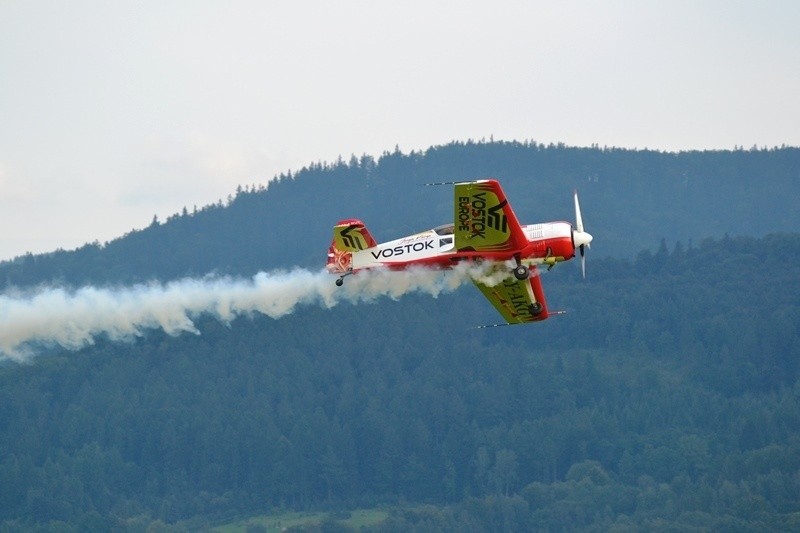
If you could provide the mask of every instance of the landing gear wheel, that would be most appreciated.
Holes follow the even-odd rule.
[[[528,279],[529,275],[529,270],[527,266],[520,264],[514,268],[513,273],[516,278],[521,281]]]
[[[543,307],[541,303],[537,302],[530,304],[529,309],[530,313],[534,316],[538,316],[543,311]]]
[[[339,276],[339,277],[335,282],[336,286],[340,287],[343,285],[344,279],[346,276],[354,274],[352,268],[350,268]]]

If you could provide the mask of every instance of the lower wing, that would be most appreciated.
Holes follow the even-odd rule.
[[[534,266],[530,266],[530,278],[523,280],[519,280],[514,277],[510,276],[497,285],[490,286],[478,280],[473,280],[476,285],[509,324],[519,324],[544,320],[549,316],[538,269]]]

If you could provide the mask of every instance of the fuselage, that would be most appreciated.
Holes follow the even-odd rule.
[[[516,255],[521,262],[529,265],[538,264],[552,264],[570,259],[575,256],[575,250],[581,243],[584,234],[575,230],[570,223],[558,221],[521,226],[527,242],[521,249],[501,252],[473,251],[465,249],[456,250],[454,243],[453,225],[446,225],[409,236],[379,244],[373,247],[358,251],[352,253],[352,270],[380,267],[402,269],[414,264],[444,268],[448,268],[464,260],[474,260],[505,261],[515,259]]]

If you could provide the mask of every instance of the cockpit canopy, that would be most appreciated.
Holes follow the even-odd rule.
[[[452,224],[447,224],[439,226],[433,229],[434,232],[441,236],[446,235],[454,235],[454,224],[450,223]]]

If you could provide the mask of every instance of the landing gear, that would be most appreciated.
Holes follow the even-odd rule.
[[[513,268],[513,273],[516,279],[522,281],[528,279],[530,273],[529,268],[521,263],[521,259],[520,254],[515,254],[514,258],[516,265],[514,269]]]
[[[537,316],[542,313],[543,309],[543,308],[542,304],[538,302],[534,302],[529,306],[529,310],[532,316]]]
[[[347,276],[353,274],[353,270],[351,269],[347,271],[340,275],[340,277],[336,279],[335,283],[337,287],[341,287],[343,285],[344,279]]]

